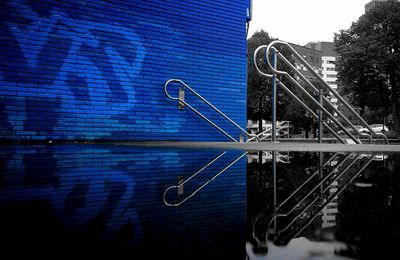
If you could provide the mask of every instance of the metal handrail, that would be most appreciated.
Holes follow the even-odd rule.
[[[211,182],[231,167],[242,158],[248,154],[248,152],[247,151],[239,156],[234,160],[232,161],[221,170],[217,173],[211,178],[209,179],[187,196],[177,203],[171,203],[167,201],[166,196],[168,192],[169,191],[174,188],[178,189],[183,186],[192,179],[211,165],[221,158],[226,152],[226,151],[220,154],[205,165],[200,169],[197,171],[184,181],[177,185],[171,185],[164,191],[163,196],[163,201],[165,205],[172,207],[177,207],[181,205],[196,194]]]
[[[368,138],[370,143],[372,142],[372,136],[365,133],[363,133],[359,132],[359,131],[342,112],[341,112],[324,96],[322,96],[322,100],[324,101],[324,104],[328,104],[333,111],[340,116],[340,118],[344,120],[358,135],[364,136]],[[299,72],[293,64],[289,61],[277,50],[273,47],[274,50],[282,61],[293,70],[294,70],[299,77],[311,87],[314,92],[318,92],[319,91],[303,74]],[[302,90],[304,90],[296,80],[288,74],[287,75],[287,76],[292,83],[293,83]]]
[[[319,116],[315,113],[302,101],[287,87],[281,81],[277,81],[278,85],[288,94],[301,106],[312,116],[317,119],[319,119]],[[346,144],[346,141],[337,134],[326,122],[322,122],[323,126],[339,140],[341,143]]]
[[[286,128],[290,128],[287,126],[281,126],[282,123],[281,123],[277,125],[276,131],[280,131]],[[272,136],[272,128],[267,130],[269,130],[269,131],[264,131],[263,135],[269,132],[270,130],[271,133],[271,138]],[[267,136],[263,137],[260,137],[260,140],[263,140],[267,138]]]
[[[277,71],[284,75],[288,77],[293,84],[303,93],[322,111],[330,117],[332,121],[336,123],[355,143],[359,144],[362,142],[361,141],[354,137],[342,124],[317,101],[294,79],[290,76],[290,74],[284,71],[280,71],[273,67],[272,71],[277,72]],[[254,56],[256,57],[257,56],[257,52],[263,48],[267,47],[266,57],[267,63],[270,67],[273,66],[270,61],[268,57],[269,50],[271,49],[272,44],[276,42],[281,42],[279,41],[275,41],[270,44],[271,45],[265,46],[260,46],[260,47],[256,49]],[[264,74],[266,73],[261,72],[257,65],[256,64],[256,68],[260,74],[260,72],[265,76],[271,76],[268,74]],[[297,73],[303,75],[293,66],[291,66],[293,70]],[[282,88],[282,82],[278,79],[276,79],[276,81]],[[272,48],[275,53],[280,54],[278,50],[276,48]],[[299,99],[296,100],[305,106],[304,102]],[[307,81],[312,87],[316,90],[316,89],[312,84]],[[285,59],[288,63],[288,64],[292,64]],[[280,57],[284,57],[281,54]],[[255,65],[256,63],[256,58],[255,60]],[[344,143],[342,140],[338,139]],[[329,100],[328,103],[330,103]],[[335,137],[337,137],[336,134]],[[295,53],[294,49],[293,50]]]
[[[181,84],[182,86],[190,91],[201,100],[219,114],[226,119],[248,137],[253,137],[259,140],[259,139],[255,134],[251,134],[249,133],[244,129],[225,114],[213,105],[207,100],[194,90],[188,85],[186,83],[179,79],[170,79],[165,83],[164,87],[164,91],[167,97],[172,100],[176,100],[182,103],[193,111],[203,119],[214,127],[225,135],[230,139],[235,142],[240,142],[234,138],[220,127],[188,103],[182,99],[178,97],[174,97],[170,95],[167,88],[170,83],[172,82],[176,82]]]
[[[301,100],[288,88],[279,80],[276,80],[278,84],[286,93],[290,96],[301,106],[312,116],[317,119],[320,117],[316,114]],[[255,50],[253,57],[253,62],[255,67],[259,74],[263,75],[264,76],[272,78],[273,76],[272,74],[268,74],[261,71],[258,66],[257,61],[257,52],[261,50],[268,47],[267,45],[262,45]],[[346,144],[346,141],[337,134],[326,122],[322,122],[323,126],[338,139],[341,143]]]
[[[256,134],[256,136],[249,139],[248,138],[248,142],[252,141],[253,140],[257,137],[258,137],[260,141],[266,138],[267,137],[260,137],[268,133],[268,132],[273,132],[272,131],[272,127],[267,127],[266,130],[258,134]],[[283,124],[289,121],[282,121],[284,122],[280,122],[277,126],[277,131],[279,131],[285,128],[289,128],[289,126],[281,126],[281,124]],[[272,133],[271,133],[271,137],[272,135]]]
[[[277,51],[274,45],[278,44],[287,47],[291,53],[293,55],[322,83],[324,87],[338,99],[370,132],[373,135],[377,138],[382,137],[386,143],[389,143],[387,137],[382,133],[376,133],[364,120],[330,85],[316,72],[313,69],[295,50],[289,43],[278,40],[276,40],[267,45],[266,56],[266,60],[269,67],[274,73],[285,76],[289,78],[291,82],[295,81],[288,72],[279,70],[275,68],[268,57],[271,49]],[[318,89],[301,74],[283,55],[278,52],[279,57],[297,73],[305,82],[315,90]],[[360,135],[364,135],[359,132],[357,128],[339,111],[326,99],[325,99],[339,116],[348,123],[351,128],[356,131]],[[327,115],[352,139],[357,143],[361,143],[359,140],[355,139],[353,135],[344,128],[340,123],[336,123],[333,116],[329,112]],[[310,96],[308,92],[296,81],[296,85],[306,92],[305,95]],[[326,113],[322,107],[318,102],[315,102],[318,107],[325,113]],[[262,49],[261,47],[265,48],[265,44],[264,46],[260,46],[257,50]],[[262,73],[257,66],[256,69]],[[263,73],[262,75],[268,75]]]

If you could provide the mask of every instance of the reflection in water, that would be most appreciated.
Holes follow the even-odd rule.
[[[0,246],[0,258],[6,259],[5,255],[11,253],[16,257],[57,256],[62,252],[63,256],[74,257],[109,257],[113,259],[125,258],[134,259],[153,259],[160,251],[165,258],[184,259],[192,255],[199,258],[209,259],[216,257],[245,255],[245,231],[246,203],[245,174],[246,160],[239,160],[189,201],[179,207],[169,208],[163,203],[162,196],[167,186],[181,178],[186,179],[193,173],[193,169],[198,169],[221,152],[213,150],[175,150],[165,149],[159,150],[117,146],[81,145],[57,145],[53,146],[24,146],[4,147],[0,152],[0,229],[3,242]],[[226,152],[224,157],[185,185],[185,189],[189,190],[209,180],[214,174],[244,152]]]
[[[369,218],[374,215],[389,219],[393,218],[376,211],[373,207],[381,208],[382,205],[367,205],[359,211],[345,205],[365,203],[365,198],[359,196],[356,201],[351,197],[365,192],[369,193],[379,186],[376,182],[384,172],[386,176],[394,180],[398,180],[393,170],[398,162],[396,156],[362,154],[320,153],[291,153],[291,164],[274,163],[274,160],[266,163],[259,163],[265,160],[252,161],[248,166],[248,217],[250,230],[246,247],[249,259],[299,259],[296,257],[309,257],[322,254],[330,259],[335,252],[348,257],[367,258],[372,255],[381,259],[383,250],[388,250],[388,245],[383,246],[371,254],[372,243],[369,239],[378,237],[384,233],[377,227],[380,223],[372,222],[352,234],[348,233]],[[396,230],[389,238],[392,244],[398,237]],[[394,189],[398,192],[399,183],[397,181]],[[392,202],[393,195],[388,195],[387,199]],[[389,190],[382,186],[378,189]],[[342,259],[336,255],[334,259]]]
[[[201,173],[214,164],[224,156],[228,151],[224,151],[210,161],[190,176],[185,179],[181,175],[178,179],[177,185],[171,185],[167,187],[163,194],[163,200],[165,205],[170,206],[176,207],[181,205],[189,199],[195,195],[223,173],[226,171],[248,154],[246,151],[227,164],[225,167],[218,171],[210,178],[200,185],[194,190],[186,195],[184,191],[185,185],[199,174]],[[176,190],[175,197],[176,197],[173,203],[167,196],[168,192]]]
[[[382,259],[382,251],[397,255],[395,241],[399,241],[400,183],[400,163],[397,155],[383,155],[328,153],[256,152],[180,149],[147,149],[124,146],[76,145],[55,145],[51,146],[3,146],[0,152],[0,225],[1,235],[0,258],[12,252],[15,257],[56,256],[61,252],[68,257],[101,257],[132,259],[153,259],[159,254],[171,259],[246,259],[324,259],[342,259],[339,257]]]

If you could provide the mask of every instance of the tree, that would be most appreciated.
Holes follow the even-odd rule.
[[[262,130],[262,119],[271,120],[271,79],[263,76],[259,75],[254,67],[253,62],[253,56],[255,49],[262,45],[268,45],[272,40],[268,34],[262,30],[261,31],[254,33],[252,37],[248,41],[248,58],[247,63],[248,73],[247,106],[247,110],[248,118],[254,120],[259,120],[259,132],[263,131]],[[260,69],[266,70],[266,65],[260,64]]]
[[[392,0],[388,2],[378,6],[359,18],[348,30],[343,30],[338,34],[335,35],[335,42],[339,56],[337,64],[338,76],[339,83],[343,86],[341,93],[347,95],[350,101],[356,106],[363,108],[367,106],[371,109],[385,111],[392,114],[396,133],[400,135],[400,3]]]
[[[272,95],[271,88],[271,79],[264,76],[259,75],[253,65],[253,57],[255,49],[262,45],[267,45],[275,39],[270,38],[267,32],[262,30],[255,33],[248,41],[248,68],[247,113],[248,118],[252,120],[259,120],[259,131],[262,132],[262,119],[271,120],[272,111],[271,104]],[[277,120],[289,120],[293,123],[297,122],[301,122],[301,118],[304,116],[304,112],[301,107],[291,100],[289,96],[282,92],[278,86],[277,88]],[[260,69],[266,73],[270,73],[265,62],[258,62]],[[287,71],[286,66],[283,62],[278,62],[278,69]],[[259,60],[263,59],[261,52],[257,58]],[[285,50],[281,50],[286,57],[290,57],[290,55],[285,55]],[[289,87],[291,85],[284,83]]]

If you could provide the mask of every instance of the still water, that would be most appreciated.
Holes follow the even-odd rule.
[[[63,145],[37,146],[2,146],[0,152],[0,247],[0,259],[11,254],[16,259],[22,257],[107,257],[111,259],[263,259],[387,259],[398,259],[400,254],[396,249],[399,233],[400,180],[398,174],[400,163],[398,154],[372,154],[275,152],[225,151],[210,149],[162,149],[111,145]]]

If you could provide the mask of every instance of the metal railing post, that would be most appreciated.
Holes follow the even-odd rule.
[[[289,43],[277,40],[270,43],[267,47],[267,54],[272,52],[275,47],[273,47],[276,43],[286,47],[297,60],[307,68],[313,76],[314,76],[322,83],[324,88],[334,95],[363,125],[367,128],[371,135],[373,135],[378,138],[381,137],[385,140],[386,143],[389,143],[385,134],[379,133],[374,132],[372,129],[341,96],[317,73],[303,58]],[[288,72],[284,71],[277,70],[272,64],[272,60],[267,59],[267,63],[270,69],[276,74],[283,75],[289,78],[304,94],[309,95],[302,86],[290,76]],[[339,123],[334,116],[333,116],[316,102],[318,107],[328,116],[356,143],[362,143],[355,138],[352,134]],[[310,86],[315,89],[315,87],[305,78],[303,74],[298,71],[292,64],[286,60],[280,52],[279,57],[296,72],[296,74],[306,82]],[[337,114],[341,116],[344,121],[346,121],[355,132],[361,135],[352,123],[345,117],[329,102],[327,102]],[[256,51],[262,48],[266,48],[264,46],[260,46]],[[265,74],[261,71],[262,75],[269,76],[269,74]]]
[[[245,135],[252,140],[256,138],[259,142],[259,137],[255,134],[251,134],[249,133],[229,117],[227,115],[217,108],[206,99],[194,90],[188,85],[180,79],[169,79],[164,85],[164,92],[169,99],[173,100],[177,100],[180,106],[189,108],[204,120],[210,124],[234,142],[240,142],[240,136],[238,140],[236,139],[211,120],[184,100],[185,95],[181,93],[186,89],[188,90],[198,98],[219,114]],[[168,85],[174,82],[178,83],[183,90],[183,91],[179,91],[179,96],[175,97],[171,96],[168,90]]]
[[[274,73],[272,79],[272,142],[276,143],[276,106],[277,100],[276,102],[277,97],[276,88],[276,73]],[[271,52],[272,58],[272,65],[276,70],[277,65],[276,52],[276,50],[272,50],[272,54]]]
[[[323,137],[323,127],[322,123],[323,117],[323,112],[320,108],[318,114],[318,142],[321,143],[322,143]],[[319,93],[318,91],[319,97],[319,102],[322,107],[323,105],[323,89],[321,88],[319,88]]]

